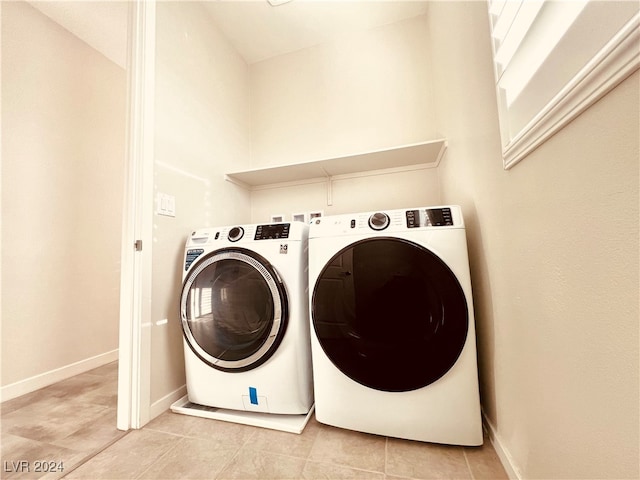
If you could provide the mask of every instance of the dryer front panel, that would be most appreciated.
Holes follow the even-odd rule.
[[[205,362],[215,368],[226,371],[245,371],[261,365],[275,352],[284,334],[287,324],[287,300],[285,289],[273,267],[262,257],[254,252],[239,248],[231,248],[213,252],[201,259],[188,274],[183,285],[180,308],[184,336],[191,349]]]
[[[312,320],[316,336],[325,354],[342,373],[358,383],[377,390],[398,392],[418,389],[433,383],[449,371],[456,362],[465,344],[469,323],[467,303],[462,287],[449,267],[435,254],[417,243],[393,237],[374,237],[350,244],[333,256],[320,273],[314,288],[312,300]]]

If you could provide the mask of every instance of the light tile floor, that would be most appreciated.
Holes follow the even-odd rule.
[[[117,361],[0,404],[1,434],[1,478],[41,478],[52,479],[59,478],[74,467],[88,459],[111,443],[123,437],[125,433],[116,429],[117,373]]]
[[[75,395],[63,394],[64,388],[60,386],[47,387],[61,398],[68,399],[68,405],[55,405],[48,415],[40,412],[44,398],[34,392],[33,402],[20,403],[13,400],[2,405],[2,458],[13,459],[56,459],[68,454],[68,467],[63,475],[67,479],[346,479],[396,480],[421,479],[507,479],[506,474],[487,438],[483,447],[462,447],[438,445],[390,438],[345,430],[320,424],[313,417],[301,435],[165,412],[142,429],[128,432],[114,443],[115,401],[99,416],[95,407],[103,387],[98,387],[92,396],[90,389],[78,392],[78,385],[98,375],[95,369],[74,382],[65,381]],[[34,443],[35,453],[20,446],[17,439]],[[5,418],[9,419],[7,429],[8,449],[5,448]],[[35,415],[30,427],[26,420],[30,414]],[[103,422],[112,414],[108,430]],[[22,478],[14,472],[5,478]],[[93,448],[97,455],[86,454]],[[24,416],[16,415],[22,409]]]

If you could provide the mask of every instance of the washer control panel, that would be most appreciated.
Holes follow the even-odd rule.
[[[275,224],[257,225],[256,231],[254,239],[257,240],[280,239],[285,239],[289,237],[290,225],[289,223],[283,223],[281,224]]]

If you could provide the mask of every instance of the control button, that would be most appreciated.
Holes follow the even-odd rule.
[[[442,210],[443,214],[443,218],[445,225],[452,226],[453,224],[453,220],[450,208],[446,208]]]
[[[229,231],[228,238],[231,242],[235,242],[241,239],[244,234],[244,230],[240,227],[234,227]]]
[[[385,213],[377,212],[370,216],[369,221],[369,226],[374,230],[380,231],[388,227],[390,222],[389,216]]]
[[[407,228],[412,228],[419,227],[420,220],[419,211],[417,210],[407,210],[406,212],[406,216]]]
[[[354,219],[352,219],[350,223],[350,228],[352,228],[352,229],[356,227],[356,220]]]

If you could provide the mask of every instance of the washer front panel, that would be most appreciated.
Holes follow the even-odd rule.
[[[238,248],[229,248],[210,253],[196,264],[185,280],[182,291],[180,308],[183,332],[190,347],[201,359],[213,367],[225,371],[245,371],[261,365],[275,352],[285,332],[287,323],[287,300],[285,290],[274,269],[264,258],[254,252]]]
[[[454,273],[439,257],[425,247],[408,240],[383,236],[370,238],[353,243],[340,250],[323,268],[315,285],[312,301],[312,320],[317,338],[326,355],[341,372],[358,383],[377,390],[398,392],[418,389],[433,383],[449,371],[456,362],[465,344],[469,325],[469,316],[464,292]]]

